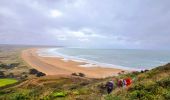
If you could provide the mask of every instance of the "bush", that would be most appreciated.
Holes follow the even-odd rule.
[[[70,75],[74,76],[78,76],[77,73],[73,73]]]
[[[76,90],[80,93],[78,94],[85,95],[89,94],[87,95],[91,94],[91,90],[87,88],[83,88]]]
[[[73,91],[72,94],[75,95],[80,95],[79,91]]]
[[[20,64],[18,63],[12,63],[10,64],[0,64],[0,68],[8,69],[16,67]]]
[[[13,63],[9,65],[11,66],[9,67],[16,67],[21,63]]]
[[[144,85],[140,83],[139,84],[135,84],[130,90],[130,91],[139,90],[143,90],[144,89]]]
[[[81,73],[76,74],[78,73],[73,73],[70,75],[75,76],[85,77],[85,74]]]
[[[81,73],[79,73],[78,76],[83,77],[85,77],[85,74]]]
[[[42,72],[39,72],[35,75],[38,77],[45,76],[46,74]]]
[[[21,75],[20,79],[24,79],[28,77],[28,75],[23,75],[25,74]]]
[[[51,100],[49,96],[45,96],[45,98],[44,96],[42,100]]]
[[[68,94],[65,92],[56,92],[52,94],[54,95],[52,96],[57,97],[64,97]]]
[[[12,96],[11,100],[29,100],[29,97],[26,95],[21,93],[17,93],[19,94],[14,94],[16,95]]]
[[[164,96],[166,100],[170,100],[170,92],[167,92]]]
[[[91,83],[87,82],[89,81],[85,82],[81,82],[80,85],[81,86],[85,86]]]
[[[4,78],[5,76],[4,72],[2,71],[0,71],[0,78]]]
[[[158,85],[164,88],[170,88],[170,78],[165,78],[167,79],[164,79],[160,81],[157,82]]]
[[[9,78],[14,78],[14,74],[12,73],[10,73],[6,76]]]
[[[110,94],[107,95],[103,98],[106,100],[122,100],[121,97]]]
[[[135,91],[134,91],[130,93],[130,98],[133,99],[141,99],[144,95],[145,92],[141,90],[137,90]]]
[[[0,68],[6,68],[7,66],[8,65],[2,64],[0,64]]]
[[[29,72],[29,74],[37,74],[39,71],[35,69],[30,69]]]
[[[45,76],[46,74],[42,72],[37,71],[39,70],[34,69],[30,69],[29,72],[29,74],[32,74],[37,76],[38,77]]]

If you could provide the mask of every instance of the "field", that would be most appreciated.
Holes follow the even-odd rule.
[[[0,79],[0,87],[8,85],[13,84],[19,81],[15,80],[16,79],[10,79],[6,78],[4,79]]]

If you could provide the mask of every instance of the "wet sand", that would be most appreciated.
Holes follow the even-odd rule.
[[[123,70],[119,69],[111,68],[107,68],[103,66],[99,66],[85,67],[81,67],[81,65],[84,65],[88,63],[84,62],[76,62],[71,60],[65,61],[64,62],[63,58],[53,57],[43,57],[38,55],[37,52],[38,49],[34,48],[33,49],[29,49],[22,51],[22,56],[21,54],[22,59],[32,67],[38,70],[47,74],[48,75],[71,75],[73,73],[78,73],[80,72],[85,74],[87,76],[85,77],[94,78],[104,78],[110,76],[116,75]]]

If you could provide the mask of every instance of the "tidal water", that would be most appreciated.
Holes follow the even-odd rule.
[[[39,51],[39,54],[42,56],[55,57],[62,57],[65,59],[75,60],[80,61],[84,61],[95,64],[99,64],[106,67],[110,67],[126,69],[135,69],[139,70],[144,69],[151,69],[158,66],[163,65],[169,62],[170,62],[170,51],[164,50],[140,50],[122,49],[90,49],[72,48],[51,48],[47,49],[43,49]]]

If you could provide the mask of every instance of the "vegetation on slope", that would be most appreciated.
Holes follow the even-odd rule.
[[[117,78],[122,78],[131,77],[136,78],[134,82],[130,87],[126,88],[117,88],[116,86],[112,93],[108,95],[106,92],[105,85],[106,82],[113,79],[113,77],[102,79],[92,79],[75,76],[70,77],[44,76],[46,77],[36,78],[30,79],[13,87],[5,88],[7,89],[0,90],[0,99],[15,100],[33,99],[38,100],[76,100],[74,99],[81,100],[99,100],[103,99],[108,100],[158,100],[158,99],[162,100],[166,100],[170,99],[170,64],[168,64],[164,66],[161,66],[150,71],[144,72],[143,73],[139,72],[124,74],[117,76]]]
[[[109,81],[113,79],[115,77],[111,77],[103,79],[93,79],[85,78],[83,73],[73,73],[72,77],[45,76],[40,74],[40,75],[45,77],[36,78],[38,70],[36,73],[31,73],[33,74],[29,73],[36,70],[31,69],[19,58],[19,54],[22,49],[10,48],[11,49],[7,48],[2,47],[4,48],[0,48],[0,78],[4,80],[6,80],[5,83],[4,87],[0,87],[0,100],[56,100],[105,100],[159,100],[170,100],[170,64],[158,67],[152,70],[145,72],[137,72],[126,74],[122,74],[118,76],[116,76],[118,79],[130,77],[134,79],[136,79],[135,80],[132,85],[127,88],[121,88],[115,87],[115,88],[111,94],[107,95],[105,84]],[[9,79],[5,79],[3,78],[7,78],[11,77],[20,81],[16,83],[18,84],[11,85],[7,85],[7,83],[10,83]],[[1,79],[0,84],[2,84],[2,80]],[[29,77],[24,77],[27,76]]]
[[[139,74],[134,77],[136,77],[136,81],[134,82],[132,86],[131,86],[127,89],[122,91],[122,89],[117,89],[117,91],[114,91],[111,95],[107,95],[105,98],[109,100],[170,100],[170,64],[166,64],[168,65],[158,67],[152,70],[145,73],[139,73]],[[124,75],[123,77],[128,76],[131,74],[126,74],[128,75]]]
[[[20,54],[23,49],[25,49],[24,47],[22,48],[17,47],[5,46],[1,46],[0,44],[0,78],[15,78],[20,80],[21,79],[26,78],[29,74],[28,75],[29,69],[28,65],[24,63],[22,59],[20,58]]]

